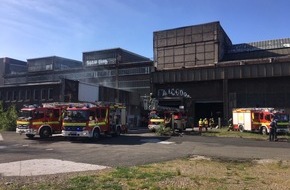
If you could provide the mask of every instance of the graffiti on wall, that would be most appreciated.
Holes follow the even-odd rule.
[[[191,97],[184,89],[174,88],[170,88],[166,89],[158,89],[157,94],[158,92],[158,97],[180,97],[191,98]]]

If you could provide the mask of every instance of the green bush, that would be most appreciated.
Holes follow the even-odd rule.
[[[169,127],[163,126],[165,125],[160,125],[160,126],[156,131],[157,134],[160,135],[168,136],[172,135],[172,131],[173,132],[171,128]]]
[[[16,107],[14,105],[10,106],[7,110],[4,110],[2,102],[0,102],[0,130],[3,130],[12,131],[16,129],[16,121],[18,116],[17,114]]]

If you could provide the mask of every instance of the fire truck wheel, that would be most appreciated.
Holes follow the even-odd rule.
[[[26,136],[30,139],[34,138],[35,135],[31,134],[26,134]]]
[[[268,133],[266,127],[262,127],[261,130],[261,134],[263,135],[267,135]]]
[[[100,132],[98,128],[96,128],[95,130],[94,128],[93,135],[93,139],[95,140],[99,140],[100,138]]]
[[[243,125],[239,125],[239,130],[240,132],[244,132],[244,128]]]
[[[47,138],[51,135],[51,131],[49,127],[44,127],[40,130],[39,134],[41,139],[42,138]]]

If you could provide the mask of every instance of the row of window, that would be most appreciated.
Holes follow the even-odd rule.
[[[140,80],[136,81],[119,81],[118,83],[118,87],[121,89],[137,89],[146,88],[150,88],[150,81],[148,80]],[[116,88],[116,82],[114,81],[110,82],[106,81],[99,81],[99,84],[110,87]]]
[[[10,78],[5,78],[5,84],[14,84],[26,82],[30,82],[39,81],[37,82],[52,81],[59,80],[59,78],[65,78],[73,80],[88,78],[109,77],[114,76],[116,75],[116,71],[115,69],[113,70],[92,71],[81,72],[72,74],[71,73],[67,74],[51,75],[51,73],[49,74],[44,74],[37,76],[33,76],[23,77],[22,76],[20,81],[19,78],[21,77]],[[120,69],[118,71],[119,76],[139,75],[146,74],[150,74],[150,67],[140,67],[136,68]]]
[[[120,69],[118,70],[118,74],[119,76],[123,76],[145,74],[150,74],[150,67],[140,67],[136,68],[132,68]],[[115,76],[116,74],[116,70],[105,70],[101,71],[95,71],[94,73],[94,77],[106,77]]]
[[[14,101],[14,102],[19,101],[27,101],[34,100],[32,101],[47,100],[53,100],[53,88],[50,88],[46,89],[34,89],[32,90],[28,89],[10,90],[0,91],[0,100],[3,101],[9,102]]]

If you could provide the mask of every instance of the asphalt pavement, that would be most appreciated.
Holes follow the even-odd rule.
[[[200,136],[193,132],[189,131],[182,135],[174,136],[159,136],[144,129],[130,130],[129,133],[116,138],[112,137],[105,137],[96,142],[85,139],[81,139],[70,141],[60,136],[55,136],[48,139],[42,139],[36,138],[31,140],[22,135],[17,134],[14,132],[3,132],[0,136],[0,175],[13,176],[47,175],[45,174],[72,172],[76,171],[97,170],[110,167],[123,166],[131,166],[164,161],[193,156],[201,156],[213,158],[235,160],[260,159],[285,160],[290,160],[290,144],[286,141],[271,142],[263,140],[258,140],[238,138],[228,138]]]

